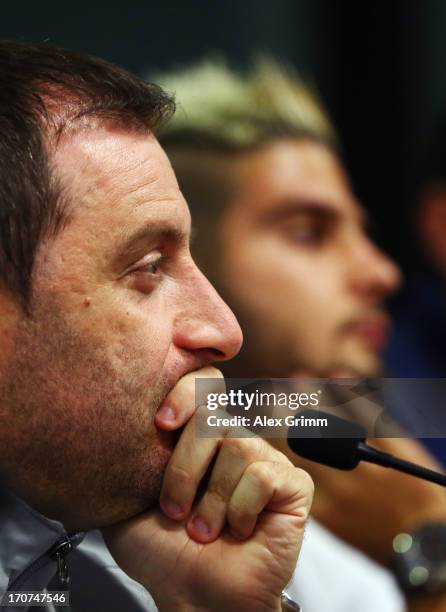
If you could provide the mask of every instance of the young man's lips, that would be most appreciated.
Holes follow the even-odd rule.
[[[385,318],[378,317],[376,318],[365,319],[352,325],[351,330],[354,334],[366,343],[373,348],[378,349],[382,348],[387,341],[390,331],[390,322]]]

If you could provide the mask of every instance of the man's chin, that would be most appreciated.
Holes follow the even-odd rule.
[[[177,437],[174,433],[157,430],[155,439],[150,441],[150,455],[140,458],[113,475],[107,484],[98,495],[96,501],[92,500],[88,514],[81,517],[78,512],[75,517],[67,517],[62,522],[69,531],[85,531],[109,526],[134,517],[158,505],[164,474],[169,461],[174,449]]]
[[[338,370],[344,372],[342,377],[361,378],[373,378],[381,376],[383,372],[381,359],[377,353],[373,351],[367,350],[362,347],[359,347],[354,350],[349,351],[347,358],[340,360],[340,364]],[[350,371],[350,376],[345,375]]]

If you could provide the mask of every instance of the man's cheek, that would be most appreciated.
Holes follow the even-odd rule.
[[[116,369],[124,368],[130,364],[138,370],[142,370],[148,375],[156,375],[164,360],[169,347],[169,339],[165,329],[163,330],[161,325],[156,325],[156,318],[151,315],[150,311],[145,312],[143,317],[140,312],[136,314],[130,309],[126,309],[118,316],[100,320],[94,323],[95,335],[100,334],[104,345]]]

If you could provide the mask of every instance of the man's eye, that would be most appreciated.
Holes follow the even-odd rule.
[[[327,234],[327,229],[324,223],[310,223],[299,225],[289,226],[285,228],[285,234],[292,242],[309,246],[317,246],[323,242]]]
[[[133,273],[138,275],[157,276],[162,268],[164,262],[164,258],[161,253],[157,252],[158,253],[152,253],[145,258],[140,261],[138,265],[134,268]]]
[[[163,268],[164,257],[161,256],[156,259],[149,260],[145,262],[142,260],[138,266],[132,270],[131,275],[133,280],[132,284],[133,288],[141,292],[142,293],[149,294],[159,285],[163,278],[162,272]]]
[[[138,272],[147,273],[155,275],[157,274],[161,266],[161,260],[158,260],[155,262],[148,263],[141,267],[136,270]]]

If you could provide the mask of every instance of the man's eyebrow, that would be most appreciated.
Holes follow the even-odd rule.
[[[117,245],[116,250],[118,258],[135,251],[142,246],[157,243],[163,243],[178,244],[184,242],[189,242],[189,233],[178,228],[161,226],[155,222],[140,227],[135,231],[124,239],[123,242]]]
[[[335,221],[343,216],[343,211],[336,208],[337,207],[326,203],[315,201],[289,201],[277,206],[270,210],[266,211],[262,218],[262,222],[271,223],[280,222],[296,216],[309,216],[317,218],[324,221]],[[355,212],[360,225],[368,225],[368,217],[364,210],[358,206]]]
[[[338,218],[342,214],[335,208],[319,202],[305,202],[291,201],[289,202],[285,202],[271,209],[266,211],[262,217],[262,222],[271,223],[280,222],[289,218],[302,215],[316,217],[328,220]]]

